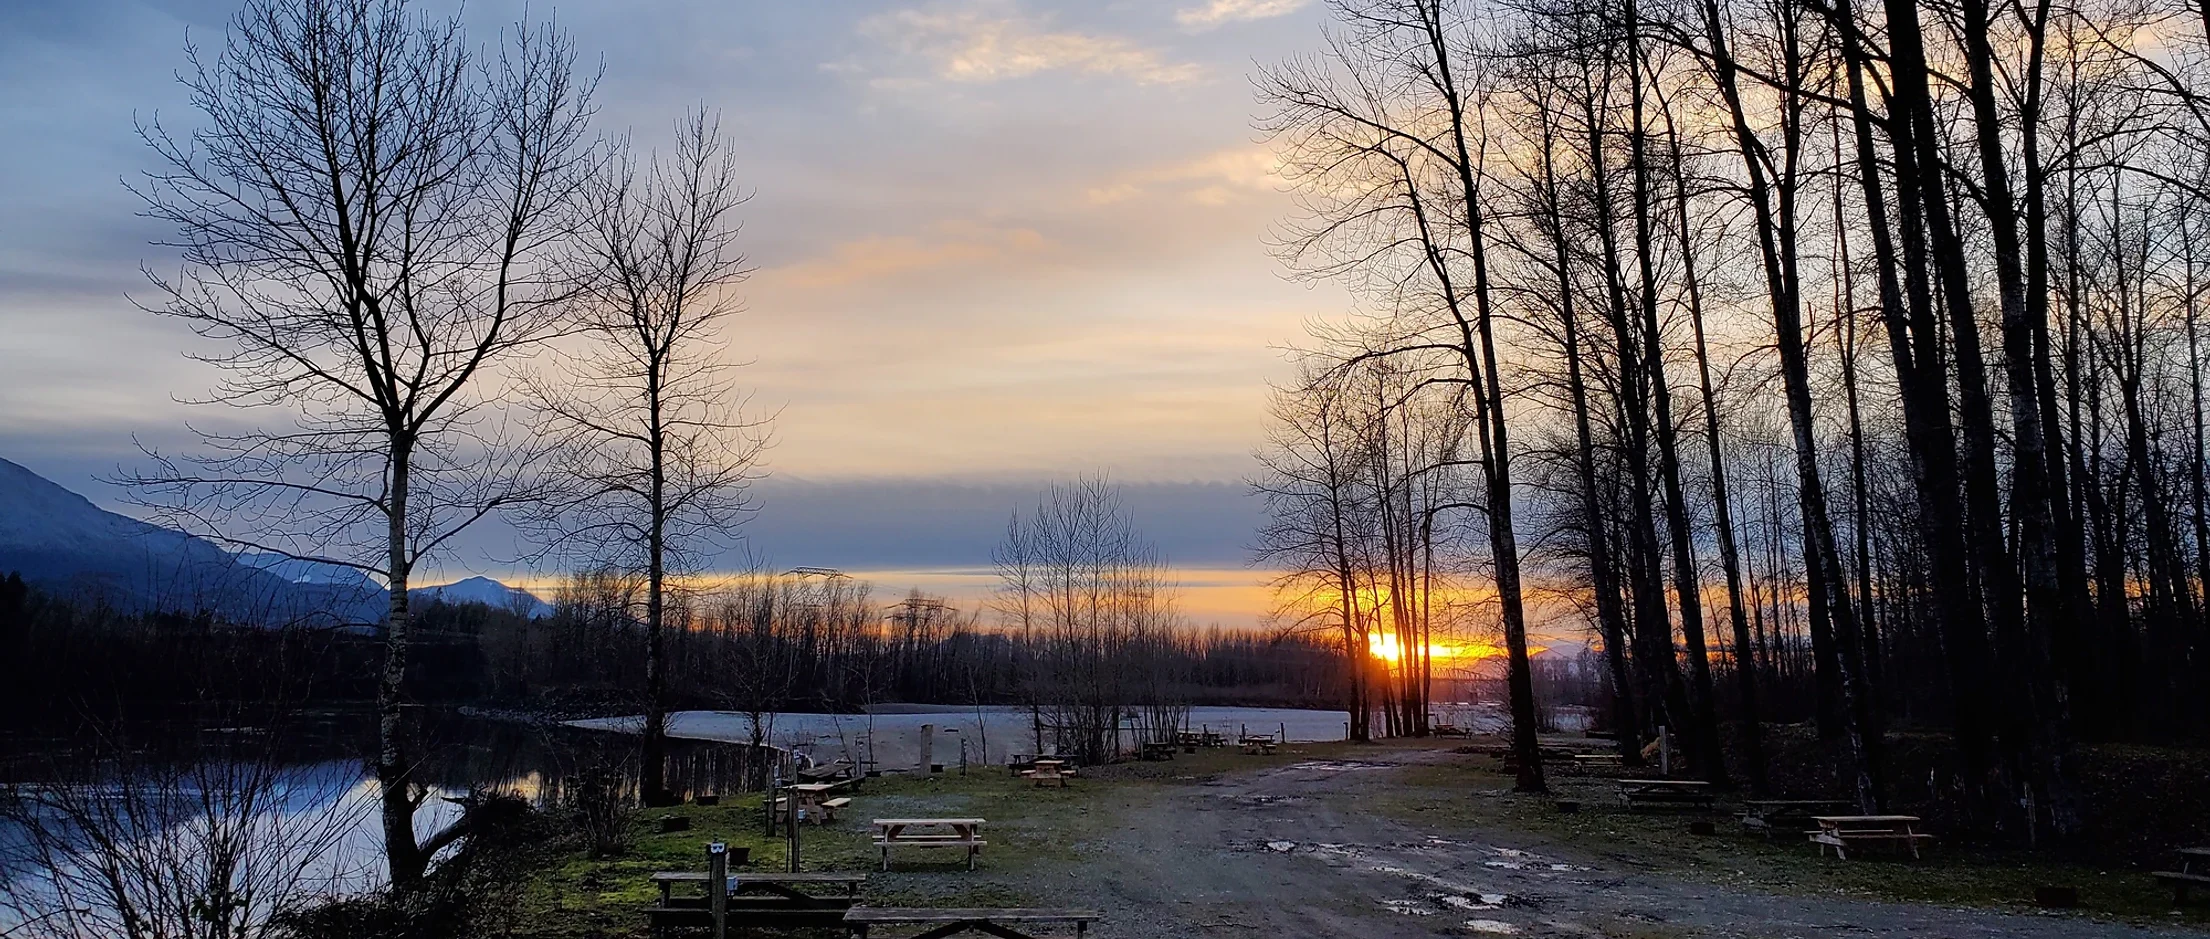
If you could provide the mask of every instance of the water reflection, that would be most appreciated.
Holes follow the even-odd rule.
[[[199,862],[219,834],[235,830],[231,843],[251,842],[256,870],[274,870],[313,893],[348,893],[372,888],[385,880],[376,782],[366,763],[374,748],[374,717],[364,712],[321,712],[277,720],[140,722],[64,736],[0,736],[0,796],[20,795],[15,818],[0,817],[0,885],[47,896],[87,889],[78,881],[105,874],[85,867],[116,864],[106,854],[126,853],[175,864]],[[587,780],[634,799],[637,788],[637,742],[631,737],[537,722],[424,711],[417,724],[422,756],[417,779],[432,792],[414,819],[418,837],[427,837],[456,819],[469,792],[511,792],[545,809],[569,806]],[[673,740],[669,749],[669,785],[686,796],[737,793],[758,788],[771,761],[744,744]],[[138,850],[96,853],[85,842],[118,834]],[[24,915],[0,911],[0,936],[19,924]]]

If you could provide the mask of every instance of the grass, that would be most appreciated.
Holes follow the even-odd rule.
[[[1220,750],[1169,761],[1086,769],[1070,788],[1038,788],[998,767],[931,775],[893,774],[869,780],[832,826],[802,826],[800,853],[804,870],[815,872],[866,872],[872,876],[861,894],[871,906],[1021,906],[1037,902],[1017,885],[1020,875],[1041,865],[1078,864],[1082,844],[1107,837],[1114,812],[1135,802],[1149,786],[1190,780],[1238,765]],[[764,835],[758,794],[746,794],[715,807],[683,806],[639,811],[632,819],[633,845],[620,858],[592,859],[579,849],[565,853],[525,887],[515,934],[538,939],[595,939],[646,935],[642,909],[658,898],[649,874],[666,870],[704,870],[704,846],[712,840],[750,849],[752,864],[739,870],[766,872],[786,870],[786,841]],[[879,872],[879,855],[871,843],[871,819],[888,817],[975,817],[988,819],[979,870],[967,872],[964,852],[950,849],[894,850],[892,873]],[[691,831],[658,834],[656,818],[670,814],[689,817]]]
[[[1742,831],[1731,815],[1656,811],[1634,813],[1616,805],[1615,788],[1608,778],[1552,776],[1553,798],[1577,799],[1582,807],[1576,815],[1557,812],[1548,799],[1511,792],[1513,780],[1484,758],[1464,757],[1445,765],[1410,766],[1396,772],[1397,783],[1369,800],[1370,808],[1392,817],[1437,830],[1506,829],[1532,836],[1537,844],[1557,845],[1614,867],[1662,873],[1714,884],[1801,894],[1821,894],[2019,912],[2039,911],[2032,900],[2037,886],[2077,887],[2087,915],[2138,923],[2210,925],[2210,910],[2197,903],[2176,911],[2169,891],[2140,871],[2076,863],[2023,852],[1935,842],[1920,860],[1885,855],[1855,856],[1849,861],[1819,856],[1800,834],[1779,831],[1771,839]],[[1689,833],[1690,820],[1714,819],[1720,833],[1706,837]]]

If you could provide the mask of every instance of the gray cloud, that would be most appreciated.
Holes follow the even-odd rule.
[[[1138,519],[1179,565],[1239,567],[1257,513],[1237,484],[1262,429],[1264,382],[1284,369],[1270,346],[1295,335],[1303,319],[1341,309],[1341,294],[1282,282],[1262,242],[1269,223],[1289,210],[1250,131],[1249,65],[1311,44],[1317,11],[1291,3],[725,3],[706,0],[570,3],[550,9],[604,74],[600,128],[653,146],[687,107],[719,107],[756,196],[746,210],[745,249],[758,269],[728,339],[757,404],[780,414],[762,512],[746,531],[748,550],[783,566],[938,567],[983,564],[1007,514],[1050,478],[1100,471],[1126,481]],[[0,266],[0,453],[112,506],[96,476],[135,461],[134,436],[173,450],[190,442],[182,422],[236,423],[247,416],[186,408],[171,399],[203,393],[216,376],[179,355],[196,342],[184,329],[131,308],[140,265],[172,266],[120,181],[150,166],[132,122],[156,114],[182,131],[192,120],[171,74],[184,66],[184,37],[213,46],[233,2],[0,4]],[[475,0],[465,14],[485,42],[526,8],[521,0]],[[511,536],[490,529],[469,545],[461,567],[490,570],[512,553]]]

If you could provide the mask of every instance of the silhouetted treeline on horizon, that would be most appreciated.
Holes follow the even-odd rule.
[[[1028,703],[1026,671],[1037,643],[981,625],[977,617],[918,594],[887,607],[870,599],[868,586],[848,578],[761,578],[743,579],[671,604],[677,627],[666,638],[671,706],[748,711],[843,711],[886,702],[999,705]],[[0,582],[0,724],[27,726],[89,718],[172,717],[193,702],[269,701],[294,706],[340,706],[374,700],[383,638],[371,630],[281,629],[232,624],[205,613],[139,613],[47,594],[11,576]],[[646,635],[628,595],[636,585],[605,575],[578,575],[554,594],[551,614],[535,618],[479,603],[421,605],[408,674],[409,698],[424,706],[476,704],[575,713],[629,712],[637,708]],[[1339,707],[1347,684],[1339,656],[1312,641],[1231,630],[1190,630],[1166,638],[1144,653],[1180,700],[1196,704]]]

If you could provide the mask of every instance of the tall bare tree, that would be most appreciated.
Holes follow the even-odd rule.
[[[589,186],[590,223],[583,242],[589,265],[577,323],[590,344],[562,352],[562,370],[533,381],[544,436],[556,442],[545,499],[532,520],[551,548],[642,576],[646,647],[641,792],[648,805],[665,803],[666,677],[664,639],[669,593],[705,560],[705,551],[727,544],[749,508],[747,493],[767,442],[764,421],[746,416],[731,382],[722,329],[741,308],[731,289],[749,272],[734,243],[739,231],[737,212],[747,197],[738,184],[735,157],[721,136],[718,118],[699,109],[678,124],[671,152],[641,170],[627,154],[611,162]]]
[[[578,217],[574,210],[591,152],[586,139],[593,83],[575,76],[573,43],[550,24],[522,22],[493,53],[478,55],[458,20],[422,16],[404,0],[252,0],[231,21],[223,47],[210,54],[195,48],[182,79],[200,121],[180,137],[155,120],[140,128],[160,165],[138,188],[148,216],[172,226],[184,267],[175,275],[150,274],[158,298],[148,308],[184,321],[220,349],[200,356],[223,372],[211,402],[271,415],[272,429],[202,434],[206,453],[182,460],[154,455],[158,469],[135,478],[141,498],[169,519],[237,545],[352,567],[382,579],[390,597],[378,696],[381,815],[389,873],[396,886],[414,883],[453,829],[418,843],[413,818],[429,791],[418,783],[406,710],[410,581],[420,564],[470,524],[525,497],[520,460],[499,450],[493,376],[505,360],[563,327],[569,294],[556,261]]]

